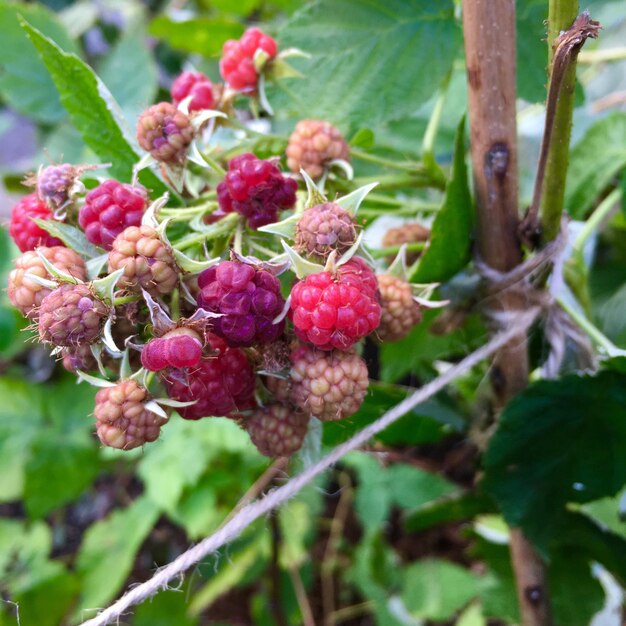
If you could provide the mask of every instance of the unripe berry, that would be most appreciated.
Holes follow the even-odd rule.
[[[308,429],[309,415],[291,406],[279,403],[273,403],[263,407],[256,408],[244,421],[244,426],[249,434],[252,441],[261,454],[270,457],[290,456],[301,448]]]
[[[111,249],[114,239],[126,228],[130,226],[139,226],[144,212],[148,204],[148,195],[146,189],[138,184],[133,185],[121,183],[115,180],[107,180],[87,194],[84,205],[80,209],[78,220],[90,242],[107,250]]]
[[[315,180],[320,178],[329,162],[333,160],[347,160],[349,156],[349,147],[339,130],[327,122],[319,120],[301,120],[296,126],[291,136],[286,150],[287,164],[290,170],[297,173],[303,168],[311,178]]]
[[[103,325],[109,313],[109,307],[91,291],[89,284],[68,284],[56,288],[43,298],[39,311],[38,327],[40,340],[58,346],[64,346],[68,347],[94,343],[100,338]]]
[[[410,284],[396,277],[389,275],[378,275],[378,282],[382,309],[381,322],[377,332],[378,337],[383,341],[397,341],[407,336],[415,325],[421,321],[422,317],[421,307],[413,298]]]
[[[151,339],[145,346],[141,354],[141,360],[143,367],[150,371],[159,371],[168,367],[177,368],[190,368],[199,364],[202,354],[202,343],[199,336],[194,331],[183,328],[178,328],[161,337]]]
[[[367,365],[354,351],[346,352],[335,351],[327,352],[302,344],[293,351],[291,357],[292,365],[290,376],[292,382],[290,399],[297,406],[324,421],[333,421],[342,419],[355,413],[363,402],[369,383]]]
[[[188,116],[179,110],[172,104],[168,102],[161,102],[150,107],[140,115],[137,126],[137,139],[140,146],[149,153],[158,161],[169,164],[181,164],[185,162],[187,150],[194,136],[194,131]]]
[[[8,284],[8,295],[11,302],[24,316],[34,320],[37,316],[37,310],[45,296],[50,293],[51,289],[40,284],[26,275],[28,274],[48,279],[52,279],[36,251],[28,251],[15,260],[15,267],[9,275]],[[84,261],[75,251],[61,246],[41,247],[37,250],[58,269],[82,281],[86,280],[87,274]]]
[[[426,242],[430,236],[430,230],[417,223],[408,223],[398,227],[390,228],[384,235],[382,242],[382,247],[390,247],[399,246],[403,244]],[[406,258],[407,264],[413,264],[419,257],[421,253],[420,251],[407,252]],[[388,259],[390,263],[394,261],[395,255],[390,255]]]
[[[295,180],[284,177],[275,163],[269,160],[262,160],[250,153],[245,153],[231,160],[229,164],[229,169],[224,180],[217,187],[218,199],[221,211],[225,213],[236,212],[244,216],[251,228],[255,229],[278,220],[278,211],[286,209],[290,209],[295,205],[297,185]]]
[[[121,380],[115,387],[107,387],[100,389],[96,395],[96,402],[94,412],[98,437],[104,445],[114,448],[128,450],[141,446],[148,442],[155,441],[159,436],[161,426],[166,423],[167,419],[145,408],[145,402],[149,399],[147,390],[132,379]]]
[[[108,261],[108,268],[110,273],[122,268],[124,272],[118,283],[119,287],[138,291],[142,288],[154,295],[171,293],[179,281],[179,270],[177,266],[171,249],[164,243],[155,229],[149,226],[130,226],[119,234],[113,242]]]
[[[336,203],[324,203],[305,210],[296,227],[295,240],[296,251],[319,257],[325,258],[334,250],[341,254],[351,247],[356,240],[356,226],[354,220],[349,212]]]
[[[19,249],[24,252],[34,249],[39,246],[64,246],[63,242],[38,226],[33,219],[54,220],[53,214],[43,201],[39,199],[35,192],[22,198],[13,208],[9,228],[9,232]]]
[[[197,299],[198,305],[205,310],[222,314],[213,321],[214,332],[225,339],[232,346],[250,346],[257,342],[268,343],[275,341],[282,333],[285,325],[284,320],[275,324],[273,320],[282,312],[285,302],[280,292],[280,281],[269,272],[244,263],[229,261],[223,261],[218,264],[203,271],[199,276],[198,283],[200,290]]]
[[[166,385],[168,396],[173,399],[184,402],[196,402],[192,405],[177,409],[183,418],[193,420],[213,416],[223,416],[254,407],[255,374],[243,350],[228,347],[225,341],[215,335],[209,333],[207,337],[208,346],[212,352],[210,356],[203,357],[197,365],[189,369],[166,370],[163,379]]]
[[[213,108],[215,103],[215,99],[213,91],[213,85],[208,77],[199,72],[184,71],[174,81],[171,88],[171,94],[173,102],[177,107],[184,100],[190,96],[192,97],[187,108],[191,112]]]
[[[42,201],[53,210],[57,209],[65,205],[70,199],[70,192],[79,175],[83,170],[70,164],[66,163],[65,164],[51,165],[41,170],[36,179],[36,183],[37,193]]]
[[[87,372],[96,370],[98,366],[90,345],[83,344],[78,346],[66,347],[61,350],[62,363],[64,368],[69,372],[74,373],[78,370]]]

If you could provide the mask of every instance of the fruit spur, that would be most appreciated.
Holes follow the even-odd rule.
[[[20,251],[8,280],[8,295],[13,305],[29,320],[33,334],[70,372],[95,387],[94,430],[103,445],[128,451],[156,440],[174,414],[189,421],[223,416],[237,421],[261,453],[270,457],[290,456],[301,448],[312,420],[337,421],[355,415],[364,401],[369,387],[368,367],[361,355],[364,339],[376,342],[402,340],[421,319],[423,303],[407,280],[402,253],[387,271],[378,269],[363,244],[364,230],[356,212],[373,184],[358,188],[351,180],[349,145],[337,128],[325,120],[300,120],[286,140],[272,143],[244,123],[239,107],[248,101],[253,112],[265,108],[264,82],[285,73],[286,62],[274,39],[252,27],[239,40],[226,42],[220,65],[223,84],[188,69],[172,80],[171,101],[155,102],[138,117],[136,137],[144,153],[128,180],[116,180],[95,166],[64,163],[43,166],[25,182],[35,189],[15,204],[8,229]],[[328,198],[323,189],[341,183]],[[153,188],[156,179],[162,188],[157,194]]]

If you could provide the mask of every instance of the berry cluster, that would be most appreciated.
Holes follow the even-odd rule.
[[[229,160],[224,153],[202,154],[205,124],[215,107],[232,114],[228,100],[235,91],[254,96],[262,73],[283,62],[273,38],[252,27],[237,41],[226,42],[220,68],[229,90],[196,72],[184,72],[172,83],[172,101],[153,104],[138,118],[137,143],[157,161],[164,178],[179,192],[168,206],[168,197],[150,198],[152,191],[138,183],[139,165],[133,183],[111,180],[91,181],[89,192],[79,178],[93,166],[49,165],[27,181],[37,189],[14,206],[9,232],[22,252],[9,276],[8,295],[14,306],[31,322],[41,342],[49,346],[67,370],[101,387],[95,402],[95,430],[103,445],[128,450],[156,440],[173,407],[184,420],[221,416],[236,419],[260,451],[267,456],[289,456],[301,447],[311,419],[334,422],[357,413],[368,391],[368,368],[359,354],[358,342],[368,336],[389,342],[404,337],[422,317],[409,284],[391,273],[378,275],[360,252],[359,228],[348,198],[329,202],[309,178],[332,177],[326,171],[331,161],[348,158],[348,148],[340,132],[325,121],[305,120],[297,125],[284,154],[263,159],[248,151]],[[299,171],[309,187],[297,208]],[[282,157],[295,175],[284,176],[278,166]],[[281,211],[294,211],[279,225]],[[50,233],[41,226],[51,219]]]

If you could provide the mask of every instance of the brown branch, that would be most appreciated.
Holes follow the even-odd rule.
[[[517,154],[516,135],[515,0],[463,0],[463,13],[471,135],[471,150],[477,207],[477,248],[482,261],[495,270],[507,273],[521,262],[522,255],[519,237]],[[551,625],[550,606],[544,565],[530,544],[518,530],[511,533],[511,553],[523,626],[547,626]],[[526,386],[528,379],[527,341],[525,333],[509,342],[496,356],[491,371],[492,383],[496,404],[501,407]],[[526,305],[515,292],[508,291],[489,301],[491,307],[503,312],[520,310]]]
[[[520,227],[520,234],[525,243],[533,248],[537,243],[540,232],[539,217],[539,211],[542,198],[548,158],[553,139],[558,104],[565,78],[570,68],[576,61],[579,52],[587,39],[597,37],[600,27],[599,23],[591,19],[588,12],[584,11],[576,19],[569,30],[562,32],[556,40],[553,46],[554,50],[546,108],[546,114],[543,135],[538,163],[532,202],[527,214]]]

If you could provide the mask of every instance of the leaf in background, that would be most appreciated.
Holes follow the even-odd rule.
[[[462,355],[480,346],[486,337],[486,333],[483,323],[477,315],[470,316],[461,327],[445,335],[434,334],[429,331],[431,324],[441,312],[432,310],[424,312],[424,317],[421,323],[415,326],[408,337],[400,341],[391,343],[383,343],[380,349],[380,353],[382,361],[381,376],[382,380],[389,382],[395,382],[401,380],[406,374],[411,374],[418,378],[431,378],[436,372],[433,363],[437,360],[446,360]]]
[[[305,79],[280,81],[278,86],[269,90],[269,98],[277,111],[283,109],[293,111],[299,118],[310,117],[325,119],[337,124],[374,127],[382,121],[406,116],[431,97],[433,91],[449,71],[461,48],[461,30],[454,18],[453,2],[446,0],[344,0],[339,3],[332,0],[318,0],[294,15],[279,34],[280,48],[297,47],[312,55],[310,59],[290,59],[290,63],[304,75]],[[385,88],[381,89],[381,77],[385,77]]]
[[[128,123],[134,128],[140,113],[153,102],[158,86],[158,74],[157,67],[150,48],[147,44],[144,29],[140,26],[128,28],[98,68],[101,80],[106,84],[112,95],[120,106]]]
[[[147,601],[133,608],[133,626],[197,626],[199,619],[188,616],[187,612],[188,606],[187,607],[188,598],[187,593],[177,590],[173,590],[161,591]]]
[[[0,501],[5,502],[19,499],[23,492],[25,477],[25,468],[29,454],[30,443],[40,434],[44,421],[43,386],[32,385],[22,380],[5,377],[0,380]]]
[[[565,208],[574,219],[583,219],[599,196],[621,170],[626,167],[626,112],[615,112],[592,125],[571,152],[566,189]]]
[[[480,591],[480,581],[477,576],[470,571],[460,566],[444,560],[425,559],[412,564],[403,571],[403,587],[402,598],[407,609],[414,617],[438,620],[444,620],[453,616],[455,612],[467,604]]]
[[[67,437],[53,436],[47,433],[35,440],[30,449],[31,454],[25,468],[25,481],[23,497],[27,513],[32,518],[40,518],[66,503],[76,499],[90,485],[100,469],[98,449],[95,443],[81,443],[69,441]],[[88,419],[86,412],[84,419]]]
[[[537,382],[517,396],[503,411],[497,431],[491,439],[484,460],[485,468],[484,489],[496,499],[509,525],[521,527],[529,538],[545,549],[550,539],[550,533],[563,515],[566,503],[584,503],[617,493],[626,482],[626,374],[605,369],[596,376],[567,376],[558,380]]]
[[[376,531],[387,518],[392,506],[413,508],[455,492],[457,488],[445,479],[435,474],[403,464],[395,464],[387,468],[383,467],[378,460],[364,453],[351,453],[343,459],[346,465],[353,468],[357,473],[359,481],[355,496],[355,509],[366,531]]]
[[[105,605],[118,591],[131,570],[137,551],[151,530],[159,515],[159,509],[146,497],[140,497],[125,509],[116,510],[107,517],[90,526],[84,536],[77,558],[77,571],[82,580],[81,595],[76,613],[77,617],[85,617],[81,611]]]
[[[110,171],[112,176],[124,182],[131,182],[132,168],[139,159],[128,140],[129,131],[122,120],[118,106],[104,85],[89,67],[75,55],[65,52],[28,23],[23,23],[23,27],[43,60],[55,83],[62,103],[67,110],[74,124],[80,132],[84,141],[98,156],[102,161],[111,163]],[[143,169],[139,176],[142,183],[157,195],[164,194],[167,188],[149,169]]]
[[[465,161],[465,122],[463,118],[457,130],[452,173],[446,189],[442,207],[437,212],[431,231],[430,239],[427,247],[420,258],[418,265],[411,278],[411,282],[422,283],[443,282],[453,277],[469,262],[474,218],[473,204],[468,182],[467,167]]]
[[[66,114],[59,101],[58,94],[45,66],[33,48],[21,27],[17,16],[21,15],[44,34],[58,42],[62,47],[70,52],[78,54],[79,49],[53,12],[40,4],[28,4],[21,2],[1,2],[0,3],[0,65],[0,93],[10,106],[26,116],[43,123],[53,123],[58,121]]]
[[[522,3],[516,3],[517,35],[516,43],[517,47],[517,81],[518,97],[533,103],[543,103],[546,98],[548,52],[546,40],[547,36],[545,22],[548,16],[548,7],[545,0],[527,0]]]
[[[149,33],[154,36],[166,42],[170,47],[187,52],[200,54],[206,56],[217,56],[221,53],[224,42],[229,39],[238,39],[243,32],[243,26],[239,21],[223,18],[197,17],[180,21],[175,20],[165,15],[160,15],[149,24]]]
[[[448,432],[461,430],[465,423],[461,415],[437,400],[431,400],[417,406],[405,416],[376,436],[377,440],[387,444],[403,444],[416,445],[440,441]],[[388,410],[406,398],[413,391],[407,388],[380,383],[371,382],[363,403],[356,414],[339,421],[323,423],[323,443],[327,446],[335,446],[346,440],[364,427],[379,418]]]

